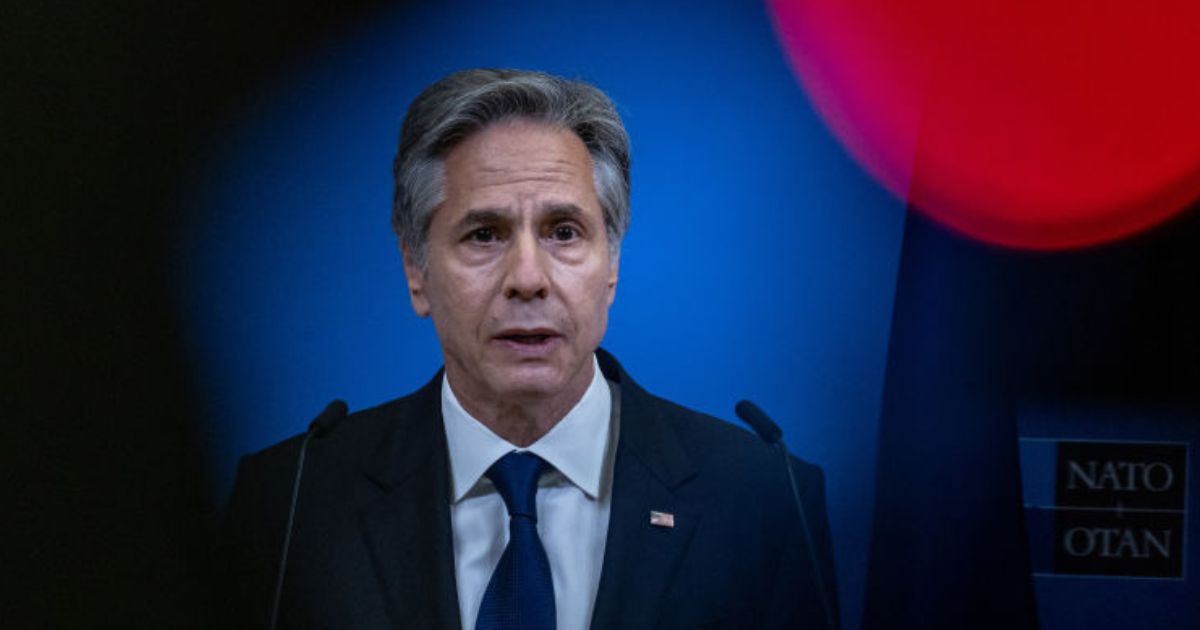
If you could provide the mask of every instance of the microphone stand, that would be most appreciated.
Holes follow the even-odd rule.
[[[817,561],[816,552],[807,518],[791,462],[791,456],[782,440],[782,430],[757,405],[747,400],[742,400],[735,405],[735,414],[748,425],[771,447],[781,455],[787,475],[791,491],[799,516],[801,528],[807,548],[810,565],[816,583],[824,614],[827,628],[831,630],[835,628],[832,610],[823,576]]]
[[[336,423],[347,415],[347,406],[344,401],[334,400],[310,423],[309,428],[301,443],[293,485],[281,555],[275,586],[269,624],[269,630],[275,630],[277,623],[281,597],[294,524],[294,520],[307,448],[313,437],[322,437],[328,433]]]

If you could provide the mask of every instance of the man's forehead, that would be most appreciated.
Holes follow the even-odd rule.
[[[446,159],[444,186],[447,205],[461,212],[484,209],[540,210],[548,207],[573,205],[582,209],[600,209],[594,183],[592,160],[583,143],[569,130],[538,123],[513,123],[485,129],[452,150]]]
[[[571,130],[553,124],[522,120],[511,120],[492,124],[470,135],[449,151],[446,157],[446,165],[468,165],[484,173],[503,173],[533,167],[550,172],[574,172],[582,167],[590,169],[592,165],[591,157],[582,140]]]

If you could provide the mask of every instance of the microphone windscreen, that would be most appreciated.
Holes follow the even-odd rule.
[[[739,418],[754,430],[762,439],[770,444],[775,444],[781,439],[782,431],[779,426],[775,423],[755,404],[747,400],[741,400],[735,406],[735,412]]]
[[[335,425],[347,415],[348,411],[348,407],[346,403],[339,399],[335,399],[327,405],[327,407],[309,424],[309,431],[314,433],[314,437],[322,437],[328,433]]]

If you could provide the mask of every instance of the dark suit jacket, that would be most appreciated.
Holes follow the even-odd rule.
[[[592,622],[592,628],[823,628],[823,613],[781,458],[751,433],[651,395],[638,386],[606,351],[597,354],[605,376],[620,386],[620,423],[607,547]],[[460,628],[450,522],[447,447],[440,413],[440,374],[414,394],[350,416],[308,447],[280,613],[281,628]],[[241,460],[220,552],[229,565],[243,614],[257,627],[266,627],[300,442],[294,438]],[[833,597],[833,565],[820,468],[793,460],[826,585]],[[650,510],[675,514],[673,529],[650,525]]]

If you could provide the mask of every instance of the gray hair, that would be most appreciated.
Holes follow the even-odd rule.
[[[611,100],[599,89],[587,83],[536,72],[505,69],[477,69],[455,72],[430,85],[413,101],[405,117],[393,169],[395,182],[392,225],[401,244],[422,268],[427,262],[427,236],[433,212],[444,200],[444,156],[459,143],[490,124],[513,119],[526,119],[556,125],[576,133],[588,150],[594,163],[594,182],[604,218],[610,251],[616,253],[630,221],[630,161],[628,136]]]

